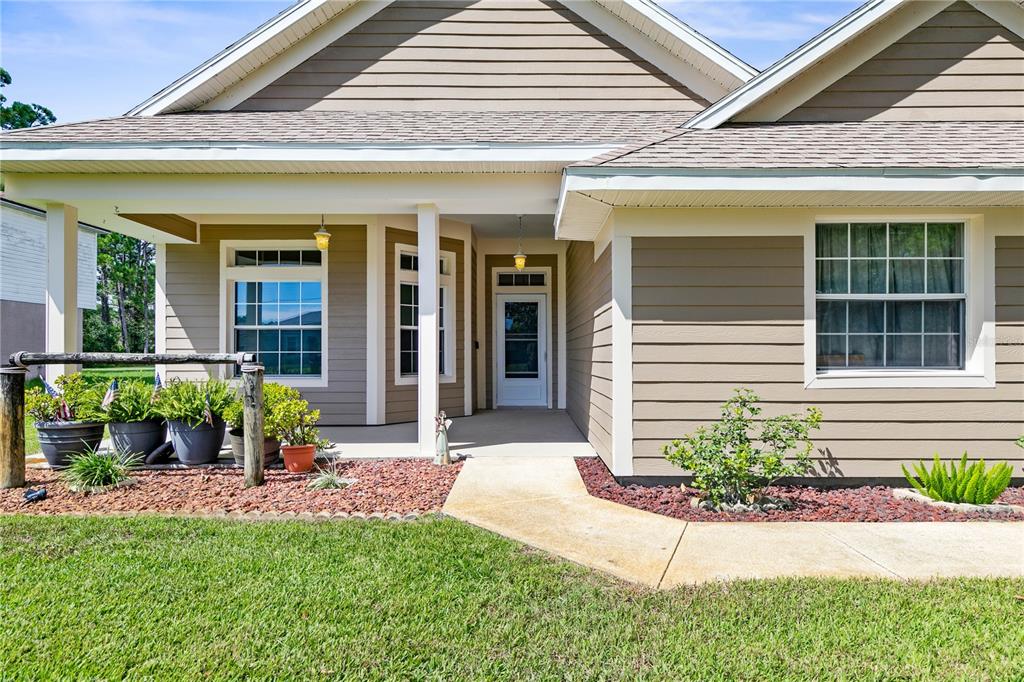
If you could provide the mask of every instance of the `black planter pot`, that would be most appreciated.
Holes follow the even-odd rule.
[[[111,442],[114,450],[119,453],[126,455],[140,455],[144,458],[167,440],[167,427],[162,418],[138,422],[112,422],[108,424]]]
[[[102,440],[104,432],[104,424],[96,422],[35,422],[42,451],[50,467],[62,467],[68,465],[70,455],[82,453],[88,450],[98,449]]]
[[[235,463],[240,466],[244,466],[244,430],[240,428],[229,429],[228,434]],[[278,440],[270,438],[264,438],[264,467],[277,463],[279,459],[281,443]]]
[[[222,419],[217,418],[212,426],[204,421],[194,427],[187,422],[176,420],[168,420],[167,425],[171,441],[179,461],[187,465],[194,465],[211,463],[216,461],[225,436],[226,424]]]

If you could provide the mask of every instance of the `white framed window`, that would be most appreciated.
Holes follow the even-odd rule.
[[[395,384],[416,384],[418,377],[419,331],[418,327],[419,299],[419,288],[418,279],[419,261],[417,247],[403,244],[395,244]],[[438,322],[439,382],[448,383],[456,381],[455,362],[455,326],[454,322],[455,306],[455,253],[441,250],[439,260]]]
[[[806,363],[807,387],[943,387],[992,385],[986,369],[986,350],[978,343],[984,308],[984,285],[976,268],[983,267],[982,230],[969,219],[944,216],[921,218],[818,219],[811,229],[805,259],[807,270]]]
[[[226,352],[254,352],[265,368],[266,377],[294,386],[327,386],[327,263],[313,240],[266,241],[226,241],[221,243],[221,269],[223,345]]]

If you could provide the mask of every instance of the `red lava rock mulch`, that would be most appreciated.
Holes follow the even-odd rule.
[[[426,460],[395,459],[390,460],[350,460],[339,463],[338,469],[342,476],[358,480],[346,488],[335,490],[309,490],[307,486],[314,474],[294,474],[280,470],[267,470],[265,485],[247,489],[243,485],[243,472],[239,469],[215,468],[136,471],[132,475],[138,484],[97,494],[83,494],[70,492],[55,471],[28,469],[28,486],[46,485],[48,496],[42,502],[24,504],[24,489],[0,490],[0,513],[18,513],[51,515],[75,512],[97,513],[152,512],[198,513],[232,512],[362,514],[403,515],[432,513],[440,510],[461,468],[461,463],[441,468]]]
[[[750,522],[813,521],[846,522],[1024,520],[1024,515],[1016,513],[975,511],[958,512],[910,500],[897,499],[892,494],[892,489],[884,486],[868,486],[840,489],[825,489],[801,486],[771,486],[766,493],[771,496],[788,499],[795,504],[795,509],[760,512],[718,512],[691,507],[690,499],[697,493],[674,486],[619,485],[599,458],[576,458],[576,464],[589,493],[593,496],[635,508],[688,521],[746,521]],[[1024,506],[1024,487],[1007,488],[997,501]]]

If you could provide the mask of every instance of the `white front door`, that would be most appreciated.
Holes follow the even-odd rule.
[[[548,402],[546,369],[547,365],[546,294],[497,294],[496,299],[495,316],[496,332],[496,405],[501,406],[546,406]]]

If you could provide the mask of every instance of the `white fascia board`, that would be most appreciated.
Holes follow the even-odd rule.
[[[1024,7],[1016,2],[1010,2],[1003,0],[967,0],[969,4],[995,21],[1012,31],[1019,36],[1024,37]]]
[[[823,59],[827,54],[855,37],[904,4],[904,0],[872,0],[859,8],[750,80],[743,86],[686,122],[682,127],[705,129],[716,128],[783,85],[805,69]]]
[[[562,196],[569,192],[637,190],[646,191],[693,191],[716,190],[759,191],[871,191],[889,192],[968,191],[1006,192],[1020,191],[1024,185],[1024,170],[1008,169],[925,169],[884,168],[880,169],[838,169],[778,170],[752,169],[748,171],[728,171],[714,170],[656,174],[624,173],[617,168],[614,174],[566,174],[562,187]]]
[[[758,74],[757,70],[728,51],[693,29],[673,15],[649,0],[625,0],[626,4],[659,27],[680,40],[742,82],[747,82]]]
[[[287,31],[309,14],[322,6],[333,4],[337,0],[304,0],[283,11],[219,53],[152,96],[129,111],[126,115],[154,115],[164,112],[178,100],[207,82],[264,45],[270,40]]]
[[[6,145],[0,154],[0,160],[25,162],[44,161],[181,161],[376,162],[442,162],[446,163],[503,162],[576,162],[606,153],[616,148],[617,144],[589,145],[458,144],[446,145],[330,145],[186,144],[151,146],[128,144],[83,144],[68,146],[50,143],[26,143],[21,146]]]

